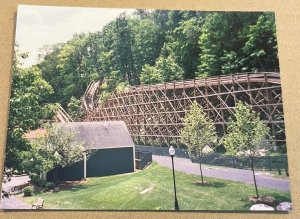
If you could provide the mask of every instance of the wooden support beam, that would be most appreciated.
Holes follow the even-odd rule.
[[[234,75],[220,76],[203,79],[198,79],[151,85],[145,85],[132,87],[120,93],[114,93],[105,101],[98,105],[96,109],[88,117],[89,121],[116,120],[123,120],[127,126],[134,139],[145,144],[164,144],[168,145],[175,142],[179,144],[179,132],[183,125],[181,120],[188,111],[190,106],[194,100],[203,106],[204,110],[214,122],[221,135],[225,132],[229,119],[234,113],[235,107],[235,103],[239,100],[246,102],[251,106],[253,110],[261,114],[267,124],[272,127],[272,135],[277,132],[283,133],[275,136],[274,142],[284,142],[284,124],[281,90],[280,77],[279,73],[266,73],[247,73]]]

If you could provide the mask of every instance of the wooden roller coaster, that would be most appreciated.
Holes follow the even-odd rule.
[[[61,105],[57,105],[56,114],[54,118],[54,121],[59,122],[64,122],[62,123],[69,122],[74,122],[70,115],[63,109]]]
[[[214,122],[220,137],[226,130],[230,116],[234,115],[235,105],[239,100],[247,103],[259,114],[261,118],[270,128],[270,135],[274,144],[285,144],[285,138],[283,108],[281,90],[280,73],[263,73],[247,73],[230,75],[191,80],[179,81],[175,81],[171,83],[144,85],[134,87],[130,87],[119,93],[112,93],[108,99],[98,104],[93,110],[89,110],[85,120],[88,121],[105,121],[124,120],[135,142],[141,144],[162,145],[179,144],[179,132],[183,125],[182,119],[189,110],[192,103],[195,99],[202,106],[207,114]]]
[[[99,88],[99,85],[104,81],[100,81],[94,82],[93,80],[88,86],[84,94],[82,102],[83,107],[86,112],[89,113],[93,111],[95,107],[95,103],[94,102],[96,95],[95,95]]]

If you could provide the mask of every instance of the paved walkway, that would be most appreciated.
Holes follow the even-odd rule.
[[[1,196],[1,209],[31,209],[31,206],[25,203],[24,203],[16,197],[13,195],[8,198],[2,198]]]
[[[240,169],[223,167],[211,166],[207,166],[203,165],[202,168],[204,176],[217,178],[222,179],[235,181],[250,184],[254,184],[253,179],[253,175],[251,170],[244,170]],[[255,173],[258,187],[271,188],[286,192],[290,191],[290,187],[289,180],[280,179],[271,177],[267,173],[261,172],[256,171]],[[197,163],[192,163],[191,160],[183,158],[174,157],[174,164],[175,170],[187,173],[192,174],[200,175],[199,164]],[[171,162],[171,158],[168,156],[162,156],[152,155],[153,160],[164,166],[171,168],[172,163]]]
[[[15,187],[16,186],[22,185],[28,183],[30,179],[29,176],[25,175],[21,175],[23,176],[12,176],[11,181],[4,183],[2,183],[2,190],[3,190]]]
[[[0,208],[3,209],[30,209],[31,207],[31,206],[25,203],[24,203],[15,196],[13,195],[9,196],[9,198],[4,197],[3,199],[2,196],[2,192],[1,195]],[[26,184],[29,180],[29,177],[27,176],[13,176],[10,182],[4,183],[2,183],[2,190],[7,191],[8,191],[15,186]]]

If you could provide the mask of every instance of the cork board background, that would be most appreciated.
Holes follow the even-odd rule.
[[[41,211],[37,212],[19,211],[6,211],[0,210],[0,218],[20,218],[24,219],[29,218],[70,218],[74,219],[79,218],[144,218],[148,219],[153,218],[182,218],[191,219],[196,218],[227,219],[231,218],[240,219],[260,218],[285,219],[300,219],[300,151],[299,147],[300,139],[300,68],[300,1],[296,0],[183,0],[91,0],[1,0],[0,5],[0,121],[0,173],[2,174],[5,145],[9,98],[10,92],[12,58],[14,41],[17,5],[22,4],[63,6],[92,7],[139,8],[173,9],[190,10],[225,11],[274,11],[276,16],[277,34],[279,51],[280,71],[281,75],[286,134],[287,140],[289,169],[290,173],[291,191],[293,206],[293,212],[285,214],[249,213],[227,212],[144,212],[140,211],[136,212],[128,211]]]

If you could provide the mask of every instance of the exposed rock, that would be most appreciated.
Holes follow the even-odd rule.
[[[284,202],[280,203],[278,206],[277,204],[276,210],[281,211],[291,211],[292,209],[292,203],[288,202]]]
[[[262,204],[254,204],[256,205],[252,205],[250,209],[250,211],[273,211],[276,210],[272,207],[268,205]]]
[[[249,197],[249,201],[252,203],[257,204],[263,204],[275,207],[278,203],[278,201],[276,201],[274,197],[268,196],[264,196],[262,197],[258,197],[260,198],[254,197]]]

